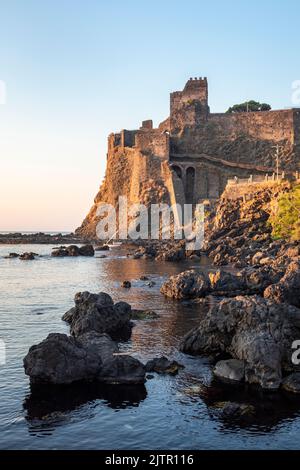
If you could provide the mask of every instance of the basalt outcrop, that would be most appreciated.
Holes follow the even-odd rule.
[[[299,328],[300,310],[295,307],[284,304],[278,304],[258,296],[238,296],[234,298],[225,299],[213,306],[200,322],[198,327],[187,334],[181,345],[181,350],[186,353],[211,355],[228,354],[233,358],[243,362],[245,382],[257,384],[266,389],[278,389],[283,379],[283,375],[296,369],[291,360],[293,351],[292,344],[299,336],[300,332]],[[224,368],[219,365],[216,369],[219,374],[231,378],[231,373],[224,373]],[[244,376],[240,374],[240,381]]]
[[[93,331],[76,338],[62,334],[56,333],[50,334],[47,338],[37,345],[32,346],[24,359],[24,363],[25,373],[30,376],[30,380],[32,384],[54,384],[58,385],[84,381],[89,382],[96,381],[108,384],[140,384],[145,382],[145,373],[144,366],[136,359],[129,356],[118,356],[118,347],[107,334],[98,334]]]
[[[40,343],[31,347],[24,360],[25,373],[30,376],[31,383],[40,385],[51,384],[59,385],[80,382],[91,382],[95,381],[107,384],[140,384],[145,382],[145,369],[142,363],[129,355],[120,354],[117,344],[114,340],[128,340],[131,334],[132,324],[130,319],[131,309],[130,305],[124,302],[114,303],[111,297],[106,293],[94,294],[87,292],[82,292],[75,295],[75,306],[63,316],[63,320],[70,324],[71,337],[65,334],[53,333]]]
[[[120,302],[114,303],[111,297],[105,293],[96,294],[85,291],[77,293],[74,300],[75,306],[63,315],[62,319],[70,324],[70,331],[73,336],[77,337],[88,332],[93,331],[99,334],[105,333],[109,335],[115,340],[127,340],[130,338],[133,325],[131,321],[131,306],[125,302]]]

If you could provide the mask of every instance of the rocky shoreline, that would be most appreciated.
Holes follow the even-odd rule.
[[[259,385],[262,389],[276,390],[281,387],[291,392],[300,394],[300,367],[292,361],[295,342],[300,341],[300,242],[281,239],[273,240],[269,223],[270,210],[280,192],[288,190],[288,183],[270,188],[258,189],[247,202],[244,198],[230,199],[224,194],[211,221],[203,252],[210,257],[214,266],[228,267],[205,273],[200,270],[188,270],[172,277],[162,285],[161,291],[165,296],[179,300],[207,301],[209,305],[206,315],[200,322],[198,327],[189,332],[181,343],[181,351],[190,354],[208,355],[218,358],[223,356],[227,359],[216,364],[215,371],[217,377],[227,380]],[[208,301],[212,296],[213,302]]]
[[[292,360],[295,342],[300,341],[300,242],[283,239],[273,240],[269,220],[271,207],[280,192],[287,189],[276,187],[257,190],[247,202],[242,198],[231,200],[224,194],[215,210],[208,219],[205,244],[200,252],[186,252],[184,242],[143,242],[124,245],[129,251],[127,256],[133,259],[180,262],[184,260],[200,261],[202,256],[210,257],[214,269],[204,271],[199,263],[196,268],[187,270],[170,277],[161,287],[162,295],[180,302],[203,303],[206,307],[197,327],[192,329],[181,341],[180,350],[189,355],[205,355],[213,358],[214,366],[212,371],[216,380],[231,385],[253,386],[268,391],[280,390],[300,396],[300,366]],[[147,372],[179,373],[181,365],[166,358],[155,358],[146,365],[129,355],[120,354],[117,342],[126,341],[130,338],[134,319],[142,320],[153,317],[153,312],[133,310],[126,302],[114,303],[108,294],[83,292],[75,295],[75,306],[62,317],[70,326],[70,336],[53,333],[39,344],[31,348],[24,360],[25,373],[30,376],[31,384],[68,384],[84,381],[118,385],[143,384],[147,379]],[[67,250],[62,247],[56,250],[58,256],[77,256],[79,252],[71,247]],[[244,409],[233,406],[227,413],[247,413]],[[126,280],[122,286],[129,288],[132,284]],[[89,249],[83,249],[88,256]]]
[[[84,244],[95,240],[88,240],[73,233],[65,234],[57,233],[59,234],[49,234],[41,232],[37,233],[25,233],[13,232],[11,233],[0,233],[0,244],[7,244],[11,245],[20,244],[58,244],[62,245],[69,244]]]

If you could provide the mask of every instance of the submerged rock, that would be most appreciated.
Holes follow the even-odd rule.
[[[174,360],[170,360],[163,356],[164,357],[161,357],[155,358],[147,362],[145,368],[147,373],[148,372],[155,372],[161,374],[165,374],[176,375],[179,371],[181,369],[185,367]]]
[[[282,370],[288,370],[292,369],[291,360],[292,350],[291,348],[293,341],[299,338],[299,331],[296,327],[295,318],[300,311],[294,307],[284,304],[280,305],[258,296],[240,296],[228,299],[223,299],[220,303],[213,305],[207,314],[200,322],[199,326],[188,333],[181,344],[181,350],[187,353],[215,355],[225,353],[229,354],[234,358],[245,362],[245,382],[256,383],[267,389],[278,389],[282,380]]]
[[[169,280],[164,283],[161,288],[161,292],[167,297],[178,299],[187,299],[191,298],[202,297],[206,295],[209,291],[210,287],[209,281],[205,275],[194,270],[188,270],[176,275],[170,277]]]
[[[75,295],[75,307],[65,313],[62,319],[70,324],[70,331],[73,336],[77,337],[87,332],[94,331],[98,333],[106,333],[116,340],[126,340],[130,338],[132,326],[130,319],[131,310],[131,306],[125,302],[114,303],[111,297],[105,293],[94,294],[87,292],[80,292]]]
[[[159,318],[159,316],[155,311],[151,310],[132,309],[131,312],[130,316],[132,320],[140,320],[155,319]]]
[[[131,288],[131,282],[127,280],[124,280],[121,285],[121,287],[126,288]]]
[[[291,374],[284,379],[282,383],[282,388],[287,391],[290,392],[300,394],[300,372],[296,372],[292,374]]]
[[[231,402],[218,402],[215,404],[215,408],[220,408],[223,416],[225,417],[232,418],[239,418],[253,416],[256,412],[255,408],[253,405],[245,403]]]
[[[90,332],[77,338],[63,334],[56,333],[50,334],[47,338],[37,345],[32,346],[24,359],[25,374],[30,376],[30,380],[32,384],[66,384],[83,381],[87,382],[96,381],[112,384],[140,384],[145,382],[145,371],[144,367],[138,360],[128,356],[115,356],[118,352],[118,347],[107,334],[100,335],[94,332]]]
[[[236,382],[240,382],[244,380],[245,372],[245,365],[244,361],[242,361],[235,359],[230,359],[226,360],[222,360],[217,363],[215,367],[213,372],[218,378]]]

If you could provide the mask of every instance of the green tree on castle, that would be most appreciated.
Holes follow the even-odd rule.
[[[236,104],[229,108],[226,112],[227,113],[233,113],[250,112],[254,112],[267,111],[271,110],[271,106],[269,104],[265,103],[260,103],[256,101],[252,100],[239,104]]]

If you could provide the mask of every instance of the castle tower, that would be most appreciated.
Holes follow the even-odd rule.
[[[171,134],[176,134],[182,129],[188,127],[193,127],[201,124],[201,122],[206,121],[209,113],[208,98],[208,86],[207,77],[201,78],[190,78],[187,82],[183,90],[184,91],[177,91],[170,94],[170,128]]]

